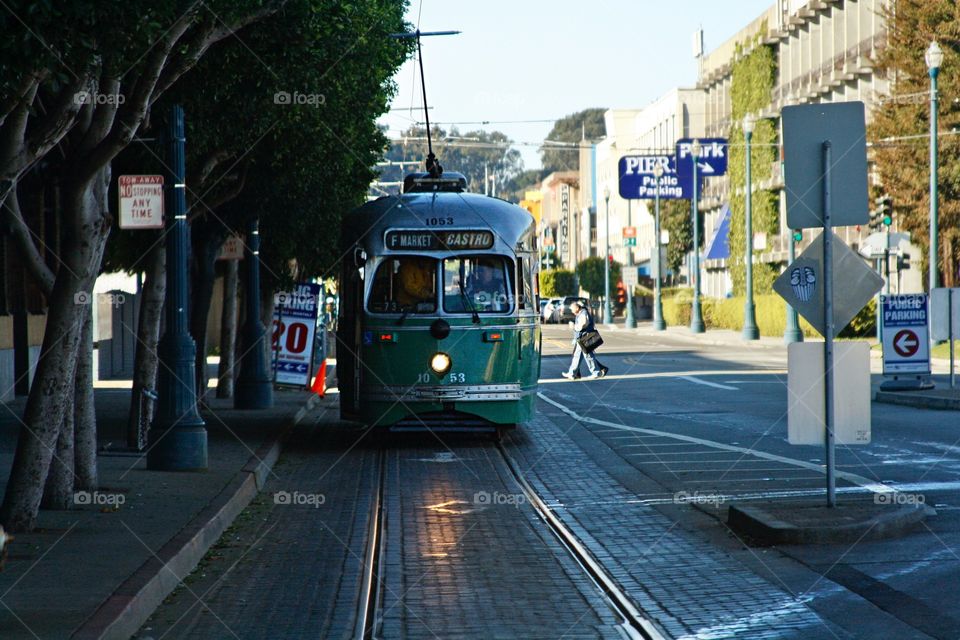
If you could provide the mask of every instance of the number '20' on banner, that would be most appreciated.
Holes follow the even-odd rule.
[[[306,283],[295,285],[291,291],[275,293],[274,305],[272,344],[274,381],[278,384],[301,386],[309,386],[313,357],[314,339],[321,299],[322,288],[320,284]]]

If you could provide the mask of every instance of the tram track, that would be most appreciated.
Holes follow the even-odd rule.
[[[537,493],[501,442],[493,445],[510,478],[514,480],[537,517],[548,528],[544,534],[554,538],[573,562],[572,566],[579,567],[588,581],[597,591],[602,601],[619,621],[619,635],[632,640],[664,640],[669,637],[638,608],[603,566]],[[388,541],[387,530],[387,502],[388,449],[382,447],[377,453],[375,486],[370,506],[354,630],[352,636],[356,640],[375,640],[383,637],[386,578],[381,572],[384,567]],[[557,548],[550,553],[563,556],[564,552]]]
[[[509,454],[502,443],[496,443],[497,449],[514,479],[522,490],[528,502],[576,562],[590,578],[603,595],[611,608],[623,618],[623,631],[631,638],[650,640],[666,640],[667,636],[635,606],[627,594],[620,587],[599,561],[583,546],[575,535],[542,499],[525,477],[517,464]]]
[[[380,573],[381,562],[385,548],[383,541],[385,519],[383,509],[386,472],[386,451],[381,447],[377,453],[376,469],[377,479],[371,506],[371,514],[368,525],[367,544],[363,560],[363,569],[355,630],[353,636],[356,640],[372,640],[377,637],[381,619],[383,589]]]

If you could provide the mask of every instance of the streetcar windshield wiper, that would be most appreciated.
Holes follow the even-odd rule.
[[[472,322],[475,324],[480,324],[480,319],[479,314],[466,293],[462,277],[458,282],[461,297],[465,304],[469,309],[472,315]]]
[[[401,315],[395,324],[398,326],[402,325],[410,311],[411,307],[408,305],[403,307]]]

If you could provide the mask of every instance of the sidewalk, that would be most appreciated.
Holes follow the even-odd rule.
[[[99,638],[128,637],[193,567],[261,487],[276,460],[284,432],[306,416],[308,403],[313,419],[332,408],[335,396],[317,402],[316,395],[299,391],[275,391],[275,408],[262,411],[234,411],[231,400],[212,399],[210,409],[202,413],[208,432],[209,470],[186,473],[147,471],[145,459],[125,453],[102,453],[99,457],[100,490],[91,503],[66,511],[41,511],[36,532],[18,535],[10,545],[7,566],[0,576],[0,638]],[[122,446],[130,391],[123,389],[96,389],[99,445]],[[24,398],[0,407],[0,490],[4,489],[13,456]]]
[[[896,391],[879,391],[879,382],[873,384],[874,402],[885,404],[895,404],[924,409],[951,410],[960,410],[960,366],[955,389],[951,389],[949,382],[949,359],[932,358],[930,363],[935,373],[930,377],[936,388],[924,390]],[[744,340],[740,332],[722,329],[709,329],[701,334],[693,334],[687,327],[673,326],[669,327],[663,332],[655,330],[649,320],[639,321],[636,330],[625,329],[623,318],[615,318],[613,325],[600,325],[602,329],[620,332],[633,332],[640,336],[653,337],[666,335],[673,339],[680,339],[699,344],[708,344],[718,346],[734,346],[748,348],[787,349],[782,337],[763,336],[755,341]],[[871,360],[882,360],[882,353],[876,349],[871,349]],[[805,339],[812,342],[816,340]]]

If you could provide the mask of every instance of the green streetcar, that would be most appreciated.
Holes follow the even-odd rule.
[[[423,173],[406,176],[403,195],[382,197],[358,208],[344,218],[341,239],[345,255],[340,283],[341,302],[337,336],[337,374],[342,417],[374,426],[385,426],[393,430],[482,431],[500,436],[502,431],[532,418],[540,369],[541,340],[537,299],[537,257],[535,221],[525,209],[496,198],[463,192],[466,182],[462,175],[448,173],[438,178]]]

